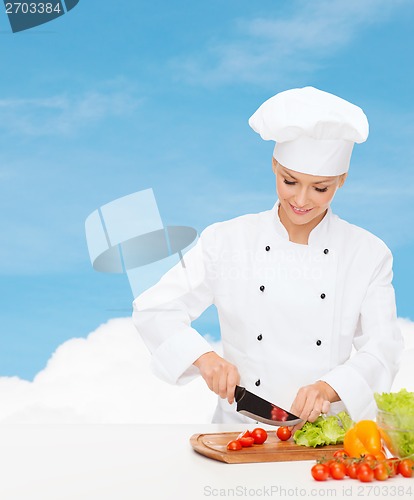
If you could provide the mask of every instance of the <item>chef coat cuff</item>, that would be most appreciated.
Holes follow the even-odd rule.
[[[166,340],[152,353],[151,366],[154,373],[160,378],[169,383],[181,385],[188,383],[201,373],[193,364],[201,355],[214,350],[204,337],[194,330],[190,329],[187,331],[181,331],[170,337]]]
[[[334,389],[345,406],[348,413],[354,421],[365,419],[374,419],[376,407],[372,389],[364,379],[354,370],[350,367],[342,365],[335,368],[319,379],[329,384]]]

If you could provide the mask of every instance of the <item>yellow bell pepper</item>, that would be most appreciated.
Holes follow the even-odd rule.
[[[344,450],[352,457],[359,457],[370,454],[375,456],[379,460],[385,460],[385,455],[383,451],[381,435],[376,423],[371,420],[361,420],[355,424],[352,428],[347,431],[344,437]]]

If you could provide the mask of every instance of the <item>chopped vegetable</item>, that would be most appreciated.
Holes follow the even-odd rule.
[[[354,424],[354,422],[349,415],[344,411],[340,411],[336,416],[340,419],[341,423],[342,426],[346,433]]]
[[[254,440],[254,444],[262,444],[266,441],[268,436],[267,431],[262,428],[256,428],[250,433]]]
[[[231,451],[237,451],[242,449],[242,447],[241,443],[237,440],[231,440],[227,445],[227,449]]]
[[[315,447],[321,445],[338,444],[343,443],[344,436],[348,429],[353,425],[353,421],[347,413],[342,411],[338,415],[325,417],[321,415],[314,423],[307,422],[303,425],[302,429],[298,430],[294,433],[293,439],[296,444],[311,447]]]
[[[318,420],[314,423],[306,422],[303,427],[295,432],[293,438],[295,443],[299,445],[311,447],[315,447],[319,445],[323,445],[326,444],[325,440],[322,434],[322,429],[318,425]]]
[[[236,439],[239,440],[242,438],[248,437],[252,437],[251,434],[252,433],[248,430],[244,430],[246,431],[241,432]]]
[[[254,443],[254,438],[252,437],[242,437],[237,439],[237,441],[239,441],[243,448],[246,447],[251,447]]]
[[[235,440],[230,441],[227,445],[227,449],[233,451],[237,451],[242,449],[251,447],[255,444],[262,444],[266,441],[268,436],[266,431],[261,428],[256,428],[251,431],[247,429],[239,434]]]

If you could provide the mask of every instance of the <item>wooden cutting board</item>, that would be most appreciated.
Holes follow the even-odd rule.
[[[325,458],[331,458],[336,450],[343,449],[343,445],[335,445],[321,446],[314,448],[296,445],[292,439],[283,442],[278,439],[275,431],[268,431],[268,437],[265,443],[235,451],[227,450],[227,443],[237,438],[240,432],[233,432],[202,434],[194,434],[190,439],[190,443],[195,451],[207,457],[227,463],[244,463],[313,460]]]

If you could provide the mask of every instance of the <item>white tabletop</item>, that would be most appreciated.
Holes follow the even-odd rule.
[[[397,477],[381,483],[377,481],[367,484],[348,479],[340,481],[331,480],[321,483],[314,481],[310,475],[311,461],[241,464],[227,464],[204,457],[193,450],[189,442],[190,437],[197,433],[243,430],[243,427],[224,425],[176,425],[0,425],[0,498],[6,500],[169,500],[194,500],[210,498],[380,498],[414,498],[414,480]]]

